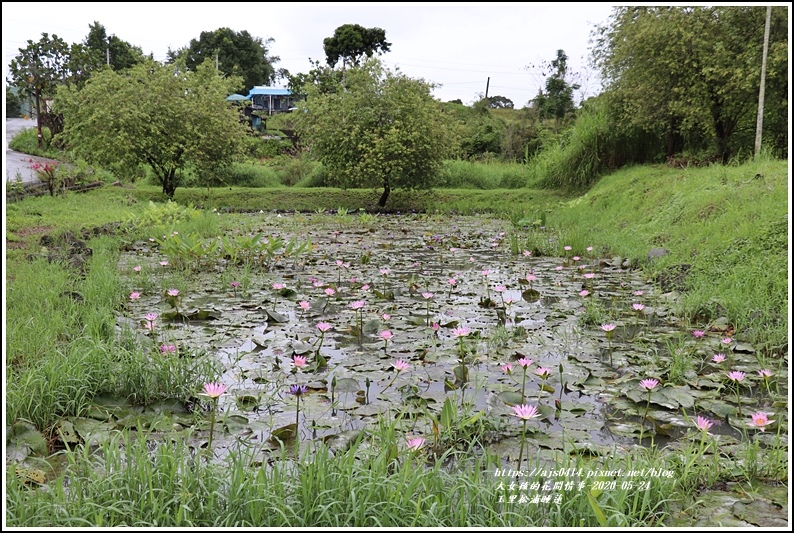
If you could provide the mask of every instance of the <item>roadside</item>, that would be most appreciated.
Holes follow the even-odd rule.
[[[14,151],[9,149],[9,145],[12,138],[23,129],[36,127],[36,123],[34,120],[21,118],[9,118],[5,120],[5,152],[3,164],[3,171],[6,177],[6,182],[12,182],[16,181],[18,177],[23,183],[28,184],[41,183],[31,165],[37,161],[42,163],[49,162],[58,162],[51,159],[34,156]]]

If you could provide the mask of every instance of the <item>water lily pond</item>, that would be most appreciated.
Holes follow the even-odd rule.
[[[542,227],[518,232],[507,222],[483,217],[461,217],[250,214],[251,222],[238,234],[203,240],[194,235],[158,235],[130,246],[119,262],[131,295],[125,312],[118,317],[118,329],[157,358],[212,358],[220,372],[214,380],[227,388],[217,403],[217,419],[212,446],[216,457],[241,443],[258,444],[275,455],[284,442],[323,442],[342,447],[383,416],[400,420],[407,439],[420,438],[436,446],[454,446],[468,424],[487,424],[490,450],[513,465],[519,456],[523,421],[512,407],[522,404],[537,406],[539,416],[528,421],[524,457],[554,458],[571,452],[597,455],[652,444],[674,451],[686,439],[698,438],[697,417],[707,417],[725,455],[747,439],[759,439],[764,445],[787,441],[787,373],[780,360],[771,369],[725,320],[694,326],[675,316],[677,293],[662,294],[621,257],[601,257],[596,249],[572,249],[560,241],[558,257],[540,257],[522,247],[528,230],[545,239]],[[197,392],[190,402],[167,400],[141,408],[113,398],[99,398],[97,417],[73,420],[76,432],[97,436],[118,427],[135,427],[157,433],[187,430],[196,448],[206,447],[210,428],[209,402]],[[455,410],[457,434],[449,431],[450,417]]]

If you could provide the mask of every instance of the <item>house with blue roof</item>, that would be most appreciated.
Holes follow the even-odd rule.
[[[290,111],[293,106],[293,93],[288,89],[263,86],[254,86],[245,98],[252,101],[253,109],[259,111],[264,111],[269,115]]]

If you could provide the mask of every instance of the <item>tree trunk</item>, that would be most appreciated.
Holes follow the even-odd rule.
[[[171,169],[164,174],[162,182],[163,188],[163,192],[169,199],[173,199],[176,187],[175,178],[175,169]]]
[[[383,193],[380,198],[378,205],[381,208],[385,207],[386,202],[390,193],[390,187],[388,182],[384,182],[384,189]]]

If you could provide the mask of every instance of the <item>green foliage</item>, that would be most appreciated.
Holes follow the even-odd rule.
[[[8,118],[16,118],[21,117],[22,101],[16,93],[8,86],[6,86],[5,91],[6,96],[5,111],[5,116]]]
[[[277,187],[281,185],[281,182],[277,172],[271,166],[253,163],[232,163],[232,164],[218,169],[204,176],[203,180],[205,184],[209,183],[215,186],[221,186],[254,187],[258,188],[267,187]],[[199,179],[185,179],[185,186],[192,186],[201,185]]]
[[[311,85],[306,88],[308,95],[304,113],[297,118],[297,129],[302,139],[309,144],[312,152],[325,166],[330,184],[345,187],[383,187],[384,193],[379,202],[380,207],[384,206],[392,188],[429,188],[434,184],[443,159],[450,154],[455,140],[455,128],[451,119],[430,95],[430,84],[385,70],[378,60],[371,59],[361,67],[348,70],[345,75],[345,90],[337,93],[321,94],[316,86]]]
[[[105,27],[96,20],[89,27],[89,32],[84,39],[83,46],[93,64],[93,69],[97,70],[106,64],[108,59],[110,67],[114,70],[122,70],[143,62],[145,57],[141,48],[124,41],[115,35],[108,36]]]
[[[487,159],[500,153],[505,127],[505,121],[499,119],[489,111],[488,102],[482,100],[471,107],[452,105],[446,107],[451,111],[462,126],[460,130],[461,139],[460,146],[460,156],[465,159]]]
[[[238,82],[230,86],[229,93],[247,94],[255,85],[270,85],[275,79],[276,73],[274,64],[280,61],[279,57],[269,55],[274,38],[263,39],[251,35],[247,30],[235,31],[226,26],[213,31],[202,31],[198,39],[191,39],[189,45],[176,51],[169,50],[168,57],[170,63],[183,61],[188,69],[195,70],[207,59],[214,65],[217,56],[219,70],[228,77],[232,77]]]
[[[341,58],[344,66],[350,65],[358,67],[363,56],[370,58],[375,54],[379,55],[390,51],[391,43],[387,42],[385,36],[385,30],[376,27],[366,28],[358,24],[345,24],[336,28],[333,36],[323,40],[323,47],[328,65],[333,68]]]
[[[27,41],[27,47],[19,49],[19,53],[10,63],[9,83],[19,89],[21,95],[29,96],[38,99],[42,97],[53,97],[55,89],[67,76],[68,71],[69,47],[63,39],[54,34],[50,37],[48,33],[43,33],[39,42]]]
[[[595,99],[587,103],[580,112],[576,125],[559,136],[558,141],[541,152],[530,162],[531,173],[543,177],[540,183],[544,186],[574,190],[579,190],[589,187],[607,172],[635,162],[647,161],[657,153],[653,139],[636,129],[629,131],[619,127],[608,113],[605,101]]]
[[[736,153],[752,154],[752,138],[737,136],[743,130],[754,131],[764,30],[765,6],[616,7],[608,24],[598,29],[594,56],[613,100],[613,108],[620,113],[619,121],[637,126],[667,138],[666,155],[670,157],[686,148],[707,148],[725,164]],[[773,8],[773,24],[771,29],[769,65],[776,65],[767,71],[765,114],[780,128],[779,114],[787,115],[788,106],[787,63],[788,47],[787,42],[788,10],[782,6]],[[783,138],[776,135],[775,145]]]
[[[579,84],[569,82],[566,78],[569,77],[567,62],[568,58],[563,50],[557,50],[557,57],[551,61],[552,71],[545,84],[545,92],[541,91],[531,102],[537,111],[540,119],[553,119],[555,123],[555,129],[574,113],[575,107],[573,99],[573,91],[579,89]]]
[[[42,157],[55,158],[63,158],[62,152],[53,146],[50,141],[52,137],[48,128],[45,127],[41,129],[44,142],[42,147],[38,146],[37,132],[36,128],[27,128],[23,129],[12,138],[9,144],[10,149],[23,153]]]
[[[156,203],[150,200],[147,206],[141,214],[133,216],[129,221],[131,224],[140,229],[146,229],[156,233],[169,233],[173,231],[175,225],[181,222],[192,220],[198,218],[201,214],[200,210],[195,209],[193,205],[183,206],[173,201],[169,200],[164,203]]]
[[[58,93],[57,104],[63,112],[66,124],[64,137],[76,153],[92,163],[108,166],[128,177],[138,175],[143,164],[149,166],[160,183],[164,194],[171,199],[188,164],[201,177],[227,165],[242,151],[246,128],[239,120],[239,113],[224,100],[236,80],[220,78],[208,62],[193,72],[179,72],[172,68],[151,62],[134,66],[122,74],[107,70],[96,73],[82,90],[66,88]]]

